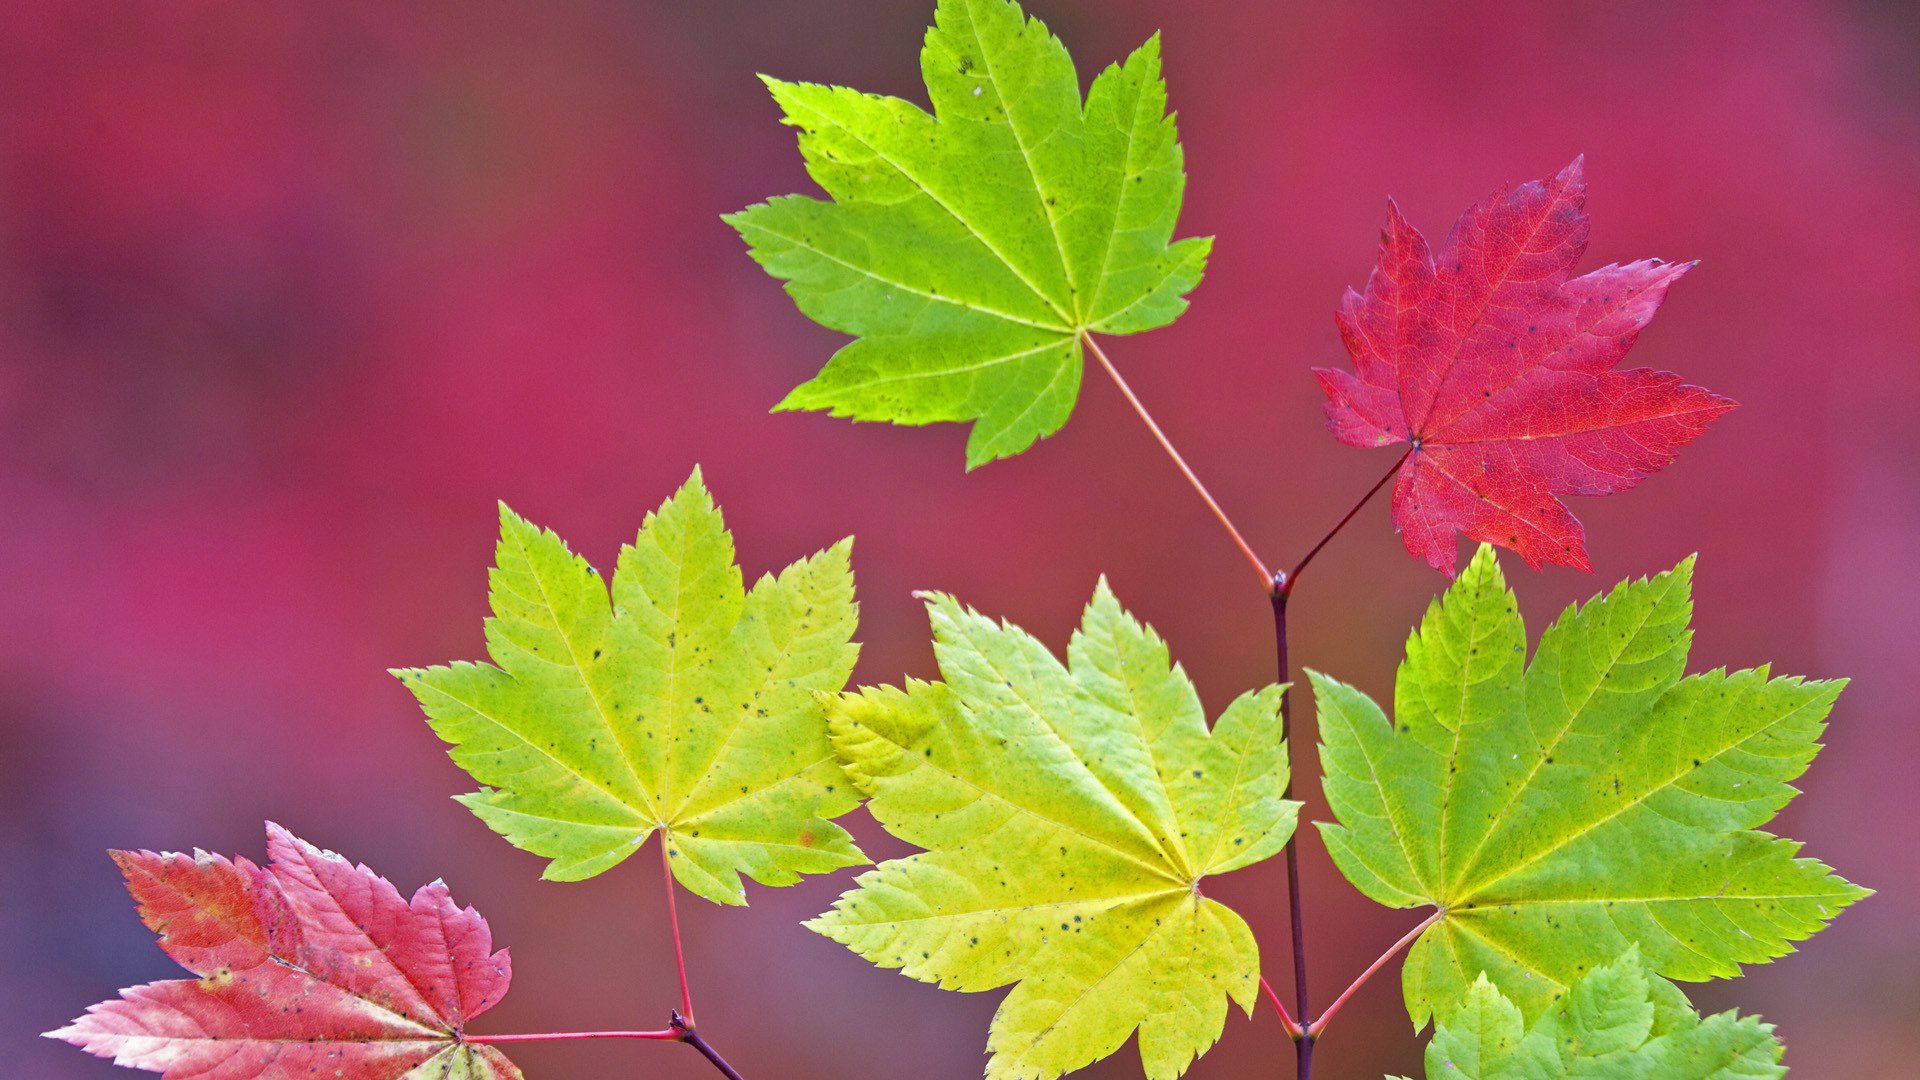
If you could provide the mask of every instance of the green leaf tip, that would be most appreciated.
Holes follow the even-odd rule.
[[[607,580],[557,536],[501,506],[501,534],[489,580],[492,615],[485,623],[490,661],[394,672],[419,701],[456,762],[484,786],[458,800],[515,845],[550,859],[542,877],[569,882],[593,876],[619,864],[659,831],[679,883],[718,904],[744,904],[743,876],[773,886],[868,861],[834,819],[859,803],[828,741],[825,712],[814,693],[843,689],[857,654],[850,538],[746,587],[722,516],[696,467],[684,485],[646,518],[634,542],[622,548]]]
[[[1167,325],[1180,315],[1205,269],[1210,239],[1171,240],[1185,187],[1184,158],[1166,101],[1157,33],[1123,62],[1102,69],[1083,100],[1073,62],[1057,38],[1007,0],[941,0],[920,57],[933,112],[897,98],[761,75],[798,140],[810,174],[829,197],[779,196],[724,217],[809,318],[855,338],[774,410],[824,410],[837,417],[912,425],[970,421],[967,468],[1016,454],[1061,428],[1073,410],[1082,376],[1084,334],[1131,334]]]
[[[1411,637],[1396,681],[1392,719],[1359,690],[1314,673],[1327,796],[1336,821],[1319,825],[1337,866],[1368,897],[1391,907],[1435,907],[1447,913],[1414,944],[1403,967],[1406,1002],[1416,1028],[1461,1000],[1481,972],[1529,1018],[1538,1016],[1585,973],[1636,943],[1654,972],[1684,981],[1730,976],[1786,953],[1867,892],[1799,853],[1801,844],[1760,830],[1796,793],[1791,784],[1810,763],[1841,683],[1772,677],[1766,669],[1684,675],[1690,640],[1692,560],[1569,609],[1545,632],[1529,662],[1525,627],[1490,548],[1484,545]]]
[[[1788,1071],[1780,1064],[1784,1052],[1770,1025],[1729,1012],[1702,1019],[1676,987],[1646,970],[1638,949],[1632,949],[1578,978],[1551,1009],[1528,1026],[1524,1014],[1484,972],[1467,988],[1459,1008],[1441,1023],[1425,1054],[1427,1080],[1727,1080],[1777,1080]]]
[[[834,697],[828,711],[833,743],[877,822],[922,853],[882,863],[808,926],[877,964],[953,990],[980,991],[1013,985],[996,1014],[988,1039],[990,1080],[1048,1080],[1114,1053],[1135,1031],[1148,1078],[1175,1078],[1220,1036],[1229,1000],[1250,1011],[1257,995],[1258,951],[1241,917],[1199,893],[1200,880],[1269,858],[1291,837],[1299,805],[1284,798],[1288,762],[1278,723],[1281,689],[1270,686],[1234,700],[1210,731],[1197,694],[1156,633],[1126,612],[1103,581],[1061,660],[1021,628],[984,616],[944,593],[925,593],[942,680],[863,689]]]

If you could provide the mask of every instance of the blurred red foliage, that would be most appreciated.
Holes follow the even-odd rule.
[[[931,1],[343,5],[22,0],[0,11],[0,854],[8,867],[0,914],[0,1009],[15,1035],[50,1029],[114,988],[167,973],[120,894],[106,847],[243,849],[267,816],[411,881],[444,874],[514,948],[521,985],[489,1026],[656,1026],[675,993],[654,880],[641,872],[559,887],[445,798],[464,785],[386,668],[476,652],[496,497],[562,530],[598,563],[701,461],[755,572],[853,532],[864,607],[864,682],[931,670],[913,587],[941,586],[1060,643],[1098,573],[1172,641],[1214,705],[1271,675],[1265,608],[1232,551],[1108,386],[1090,378],[1076,420],[1025,457],[963,475],[959,428],[900,430],[765,412],[834,348],[743,255],[719,213],[808,183],[754,71],[916,95],[915,50]],[[1703,260],[1634,353],[1743,402],[1671,469],[1624,498],[1582,502],[1596,573],[1521,573],[1517,585],[1536,627],[1567,601],[1700,550],[1699,658],[1856,680],[1784,829],[1880,894],[1795,956],[1697,995],[1777,1020],[1804,1076],[1904,1076],[1920,1053],[1920,790],[1909,779],[1920,741],[1909,702],[1920,583],[1920,287],[1920,16],[1894,0],[1610,5],[1034,2],[1090,71],[1162,27],[1193,180],[1182,231],[1220,234],[1212,269],[1182,323],[1112,350],[1144,398],[1272,562],[1298,555],[1389,463],[1327,439],[1309,366],[1341,359],[1331,309],[1367,273],[1388,194],[1416,221],[1441,221],[1488,190],[1588,154],[1598,238],[1583,268],[1650,254]],[[960,999],[873,969],[794,923],[828,905],[838,881],[753,893],[753,910],[685,912],[704,1025],[748,1076],[977,1076],[990,999]],[[1295,603],[1297,656],[1378,692],[1439,576],[1408,559],[1376,506],[1323,557]],[[1413,921],[1365,906],[1307,839],[1308,912],[1322,999]],[[1359,998],[1320,1058],[1328,1080],[1414,1069],[1418,1046],[1385,980]],[[634,1055],[661,1077],[709,1075],[677,1047],[574,1047],[523,1054],[534,1075],[602,1074]],[[1282,1038],[1267,1016],[1234,1023],[1195,1077],[1251,1076]],[[1285,963],[1278,880],[1256,872],[1223,880],[1216,893],[1251,915],[1274,964]],[[122,1075],[59,1045],[14,1042],[9,1072],[51,1078]],[[1125,1055],[1089,1075],[1134,1076]]]

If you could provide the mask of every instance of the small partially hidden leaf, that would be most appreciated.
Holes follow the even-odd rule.
[[[1074,65],[1062,43],[1008,0],[940,0],[920,60],[935,114],[901,99],[834,87],[766,79],[789,124],[796,125],[809,171],[832,201],[787,195],[728,216],[759,262],[814,321],[859,338],[838,352],[818,376],[793,391],[779,407],[906,424],[974,421],[966,453],[969,468],[1020,452],[1065,425],[1081,384],[1083,333],[1130,334],[1166,325],[1182,313],[1206,263],[1209,239],[1170,242],[1185,185],[1183,158],[1167,103],[1157,37],[1095,78],[1083,104]]]
[[[884,828],[925,852],[881,864],[810,926],[875,963],[954,990],[979,991],[1017,983],[995,1015],[989,1040],[991,1080],[1048,1080],[1114,1053],[1137,1027],[1146,1074],[1154,1080],[1176,1077],[1220,1036],[1228,998],[1251,1010],[1259,971],[1255,941],[1241,917],[1201,894],[1201,880],[1266,859],[1293,833],[1298,804],[1283,798],[1289,772],[1277,714],[1282,691],[1275,686],[1240,696],[1210,731],[1194,688],[1157,635],[1125,613],[1102,581],[1062,664],[1035,638],[935,594],[928,602],[943,683],[918,682],[842,695],[831,708],[833,740]]]
[[[518,1080],[521,1072],[493,1047],[463,1041],[464,1025],[499,1002],[512,979],[508,953],[493,951],[488,924],[474,909],[458,907],[438,880],[406,899],[384,878],[268,824],[268,866],[204,853],[114,852],[144,922],[158,935],[160,947],[198,979],[164,981],[130,988],[50,1035],[127,1067],[162,1073],[169,1080],[291,1080],[318,1077],[358,1080],[435,1077],[450,1080]]]
[[[1583,975],[1637,943],[1649,966],[1664,977],[1690,980],[1735,976],[1741,965],[1777,958],[1867,893],[1799,852],[1801,844],[1759,830],[1795,795],[1791,782],[1807,769],[1842,683],[1771,677],[1766,669],[1683,676],[1689,648],[1691,562],[1567,611],[1545,634],[1528,665],[1525,628],[1490,547],[1484,546],[1411,638],[1397,678],[1393,719],[1354,687],[1314,674],[1327,797],[1339,823],[1320,826],[1336,865],[1367,896],[1390,907],[1436,906],[1444,915],[1412,947],[1404,968],[1405,999],[1416,1027],[1458,1005],[1481,972],[1528,1017],[1543,1015]]]
[[[715,903],[744,904],[741,873],[770,886],[868,861],[831,819],[856,807],[859,795],[841,773],[815,693],[841,691],[854,665],[856,611],[847,540],[744,589],[731,538],[697,468],[683,488],[645,521],[634,544],[621,549],[611,587],[555,534],[532,525],[503,506],[486,635],[494,665],[466,663],[396,673],[415,694],[459,765],[488,788],[460,800],[511,843],[551,859],[546,878],[584,880],[623,861],[657,830],[664,833],[676,880]]]
[[[1520,1011],[1483,974],[1467,992],[1463,1005],[1437,1031],[1425,1054],[1426,1080],[1779,1080],[1788,1072],[1780,1063],[1784,1052],[1770,1025],[1726,1011],[1703,1020],[1675,986],[1645,971],[1637,949],[1579,979],[1554,1008],[1528,1028]]]

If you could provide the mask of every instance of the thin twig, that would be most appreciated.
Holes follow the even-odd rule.
[[[621,1031],[565,1032],[492,1035],[463,1035],[460,1041],[477,1044],[500,1044],[542,1041],[603,1039],[629,1039],[684,1042],[700,1053],[730,1080],[744,1080],[696,1030],[678,1010],[671,1012],[670,1028],[651,1031]]]
[[[1367,968],[1320,1016],[1309,1024],[1307,1030],[1308,1036],[1317,1038],[1350,997],[1387,963],[1413,943],[1421,934],[1444,916],[1445,912],[1437,910],[1400,939]]]
[[[1296,1040],[1297,1080],[1310,1080],[1314,1039],[1309,1000],[1303,912],[1296,834],[1288,838],[1283,851],[1288,884],[1289,915],[1297,1013],[1305,1027]],[[1275,580],[1271,596],[1275,625],[1278,683],[1287,684],[1291,679],[1287,614],[1290,592],[1281,580]],[[1291,736],[1291,700],[1293,693],[1290,686],[1281,699],[1280,711],[1281,737],[1287,748],[1289,763],[1288,778],[1282,793],[1283,798],[1291,798],[1295,768],[1294,740]]]
[[[731,1080],[744,1080],[739,1072],[726,1062],[716,1050],[701,1037],[688,1021],[675,1012],[672,1019],[675,1028],[679,1029],[681,1040],[692,1046],[705,1057],[723,1074]]]
[[[672,935],[681,993],[681,1015],[685,1017],[687,1027],[691,1029],[694,1015],[690,992],[690,988],[675,900],[676,883],[672,872],[667,834],[662,832],[660,848],[667,907]]]
[[[1105,370],[1152,434],[1186,479],[1203,500],[1259,575],[1263,590],[1272,588],[1273,575],[1245,539],[1158,425],[1110,360],[1088,332],[1081,336],[1088,350]]]
[[[1313,1050],[1326,1017],[1314,1019],[1309,1002],[1302,896],[1296,836],[1290,836],[1283,850],[1289,892],[1289,913],[1297,1011],[1304,1028],[1296,1038],[1297,1080],[1310,1080]],[[1290,571],[1270,579],[1269,586],[1274,616],[1278,683],[1291,683],[1288,624],[1288,605],[1300,573],[1329,542],[1367,505],[1407,461],[1415,448],[1409,447],[1388,471]],[[1290,686],[1280,704],[1281,736],[1287,747],[1290,773],[1282,797],[1291,797],[1293,778],[1298,772],[1294,738],[1291,729],[1291,703],[1294,693]],[[1329,1009],[1327,1015],[1338,1009],[1355,988],[1351,987]],[[1375,969],[1369,969],[1362,981]]]
[[[1305,1032],[1294,1019],[1265,976],[1261,976],[1258,981],[1262,991],[1275,1010],[1290,1038],[1299,1039]]]
[[[1398,472],[1412,454],[1415,448],[1410,446],[1390,468],[1326,535],[1321,538],[1294,567],[1277,583],[1280,591],[1291,592],[1301,572],[1314,558],[1371,500]]]
[[[668,1041],[680,1041],[683,1033],[677,1028],[650,1031],[611,1031],[486,1035],[463,1035],[461,1041],[480,1044],[593,1039],[630,1039]]]

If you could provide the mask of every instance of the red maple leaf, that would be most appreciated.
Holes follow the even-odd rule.
[[[1452,577],[1457,564],[1456,532],[1517,550],[1534,567],[1548,561],[1590,570],[1582,527],[1557,496],[1607,494],[1626,489],[1670,463],[1677,451],[1735,403],[1666,373],[1648,369],[1614,370],[1663,301],[1669,286],[1695,264],[1644,260],[1570,277],[1589,239],[1581,158],[1550,180],[1525,183],[1482,200],[1461,217],[1435,259],[1424,238],[1391,203],[1379,262],[1362,294],[1348,289],[1336,318],[1356,371],[1315,369],[1326,393],[1329,428],[1343,443],[1363,447],[1412,443],[1392,494],[1394,520],[1409,551]]]
[[[500,1001],[511,980],[509,954],[492,951],[489,925],[476,911],[455,906],[444,883],[435,881],[405,899],[388,881],[269,823],[269,866],[205,853],[114,852],[141,915],[165,952],[199,979],[164,981],[133,987],[50,1035],[128,1067],[163,1073],[170,1080],[246,1080],[322,1076],[354,1080],[393,1080],[406,1074],[519,1080],[521,1073],[496,1049],[462,1040],[463,1024]]]

